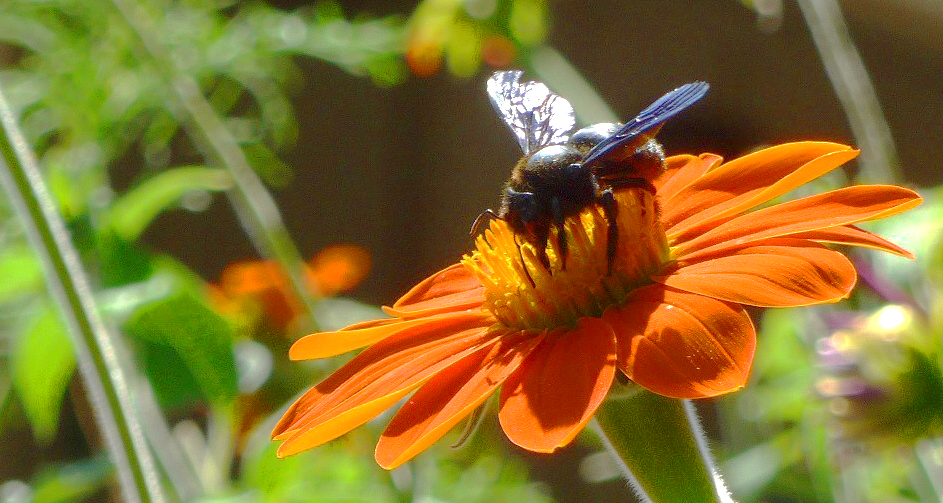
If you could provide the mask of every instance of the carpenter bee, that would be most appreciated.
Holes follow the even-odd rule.
[[[520,82],[523,71],[501,71],[491,75],[486,88],[494,108],[514,134],[524,154],[514,167],[504,187],[499,211],[486,210],[477,217],[470,232],[473,236],[482,222],[488,217],[506,221],[515,233],[534,244],[540,261],[549,272],[550,265],[546,250],[551,227],[556,226],[562,269],[566,267],[567,243],[564,227],[565,220],[590,205],[599,204],[608,223],[607,236],[608,274],[612,273],[612,262],[617,249],[618,233],[616,218],[618,208],[612,191],[624,188],[640,188],[655,193],[652,181],[665,170],[665,157],[661,146],[654,139],[663,122],[690,106],[706,94],[709,86],[706,82],[688,83],[665,94],[625,124],[603,123],[592,125],[569,134],[575,124],[573,108],[567,100],[551,92],[542,82]]]

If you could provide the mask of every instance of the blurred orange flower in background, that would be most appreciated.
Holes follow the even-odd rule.
[[[409,29],[406,36],[405,61],[411,72],[420,77],[429,77],[435,74],[444,66],[451,74],[461,77],[470,77],[477,72],[482,63],[494,68],[504,68],[514,63],[521,54],[538,45],[544,40],[546,19],[544,15],[547,8],[545,2],[512,2],[503,6],[496,2],[447,2],[425,0],[419,3],[409,22]]]
[[[910,189],[886,185],[853,186],[750,211],[856,157],[857,151],[835,143],[803,142],[773,147],[726,163],[713,154],[675,156],[667,159],[667,170],[655,183],[656,195],[636,188],[618,191],[618,249],[611,274],[607,274],[606,221],[599,207],[589,207],[565,223],[570,252],[563,270],[555,234],[550,238],[550,270],[542,265],[532,244],[519,245],[507,223],[494,220],[471,255],[420,283],[385,311],[394,317],[362,323],[334,332],[313,334],[296,341],[289,354],[293,360],[323,358],[371,346],[293,403],[272,433],[284,457],[332,440],[369,420],[415,391],[393,418],[375,449],[378,464],[389,469],[399,466],[433,443],[501,387],[499,420],[510,441],[534,452],[551,452],[569,443],[583,429],[607,394],[618,371],[648,390],[673,398],[711,397],[733,391],[746,384],[756,345],[755,329],[743,306],[790,307],[838,301],[848,295],[856,282],[856,271],[848,258],[820,242],[868,247],[911,258],[909,252],[852,224],[882,218],[916,207],[923,199]]]
[[[289,281],[280,265],[274,261],[256,260],[232,263],[222,271],[219,284],[211,286],[211,295],[220,311],[232,313],[244,313],[252,310],[246,308],[246,304],[256,304],[262,315],[275,326],[285,328],[299,315],[304,312],[304,308],[294,300],[288,286]],[[308,286],[312,295],[329,297],[352,289],[366,277],[371,265],[370,255],[364,248],[354,245],[332,245],[318,252],[306,265],[305,269]]]

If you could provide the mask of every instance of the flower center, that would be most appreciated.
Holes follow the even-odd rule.
[[[495,219],[483,234],[476,239],[476,251],[463,257],[463,263],[468,270],[476,275],[485,287],[485,306],[505,325],[512,328],[544,330],[575,325],[578,319],[585,316],[600,316],[607,307],[622,304],[631,290],[651,283],[651,277],[668,259],[668,247],[665,233],[658,218],[652,193],[641,189],[626,189],[615,194],[618,205],[617,220],[618,233],[617,248],[611,271],[608,275],[607,241],[608,221],[599,205],[591,205],[565,221],[568,252],[564,271],[556,229],[552,230],[547,249],[550,265],[549,271],[538,259],[535,244],[523,236],[516,235],[506,222]]]

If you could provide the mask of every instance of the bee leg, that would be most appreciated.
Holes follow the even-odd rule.
[[[538,258],[549,274],[551,270],[550,262],[546,250],[548,244],[550,227],[549,224],[541,224],[535,226],[534,231]]]
[[[608,224],[607,235],[607,276],[611,276],[612,272],[612,265],[617,251],[618,237],[618,230],[617,219],[618,207],[611,187],[604,189],[599,198],[599,202],[603,208],[603,212]]]
[[[474,236],[477,232],[480,225],[484,223],[486,219],[490,219],[503,220],[495,211],[489,208],[485,210],[475,219],[469,232],[469,236]]]
[[[522,268],[532,288],[536,288],[536,285],[530,273],[524,260],[521,247],[523,245],[517,241],[517,235],[515,234],[514,238],[517,248]]]
[[[561,270],[566,270],[566,260],[568,252],[568,246],[567,237],[565,231],[565,217],[561,208],[559,199],[555,197],[552,200],[552,209],[555,226],[557,230],[557,236],[559,247],[561,266]]]

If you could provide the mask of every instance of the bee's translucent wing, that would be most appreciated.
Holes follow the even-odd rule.
[[[574,110],[568,101],[552,92],[542,83],[530,81],[521,82],[522,70],[496,72],[488,80],[487,91],[495,109],[514,134],[525,155],[535,152],[546,145],[557,144],[566,142],[575,124]]]
[[[694,82],[686,84],[667,93],[637,115],[633,120],[629,121],[617,132],[605,140],[596,145],[587,155],[583,163],[588,164],[604,156],[613,150],[625,144],[646,131],[660,124],[693,104],[704,96],[709,88],[709,84],[705,82]]]

